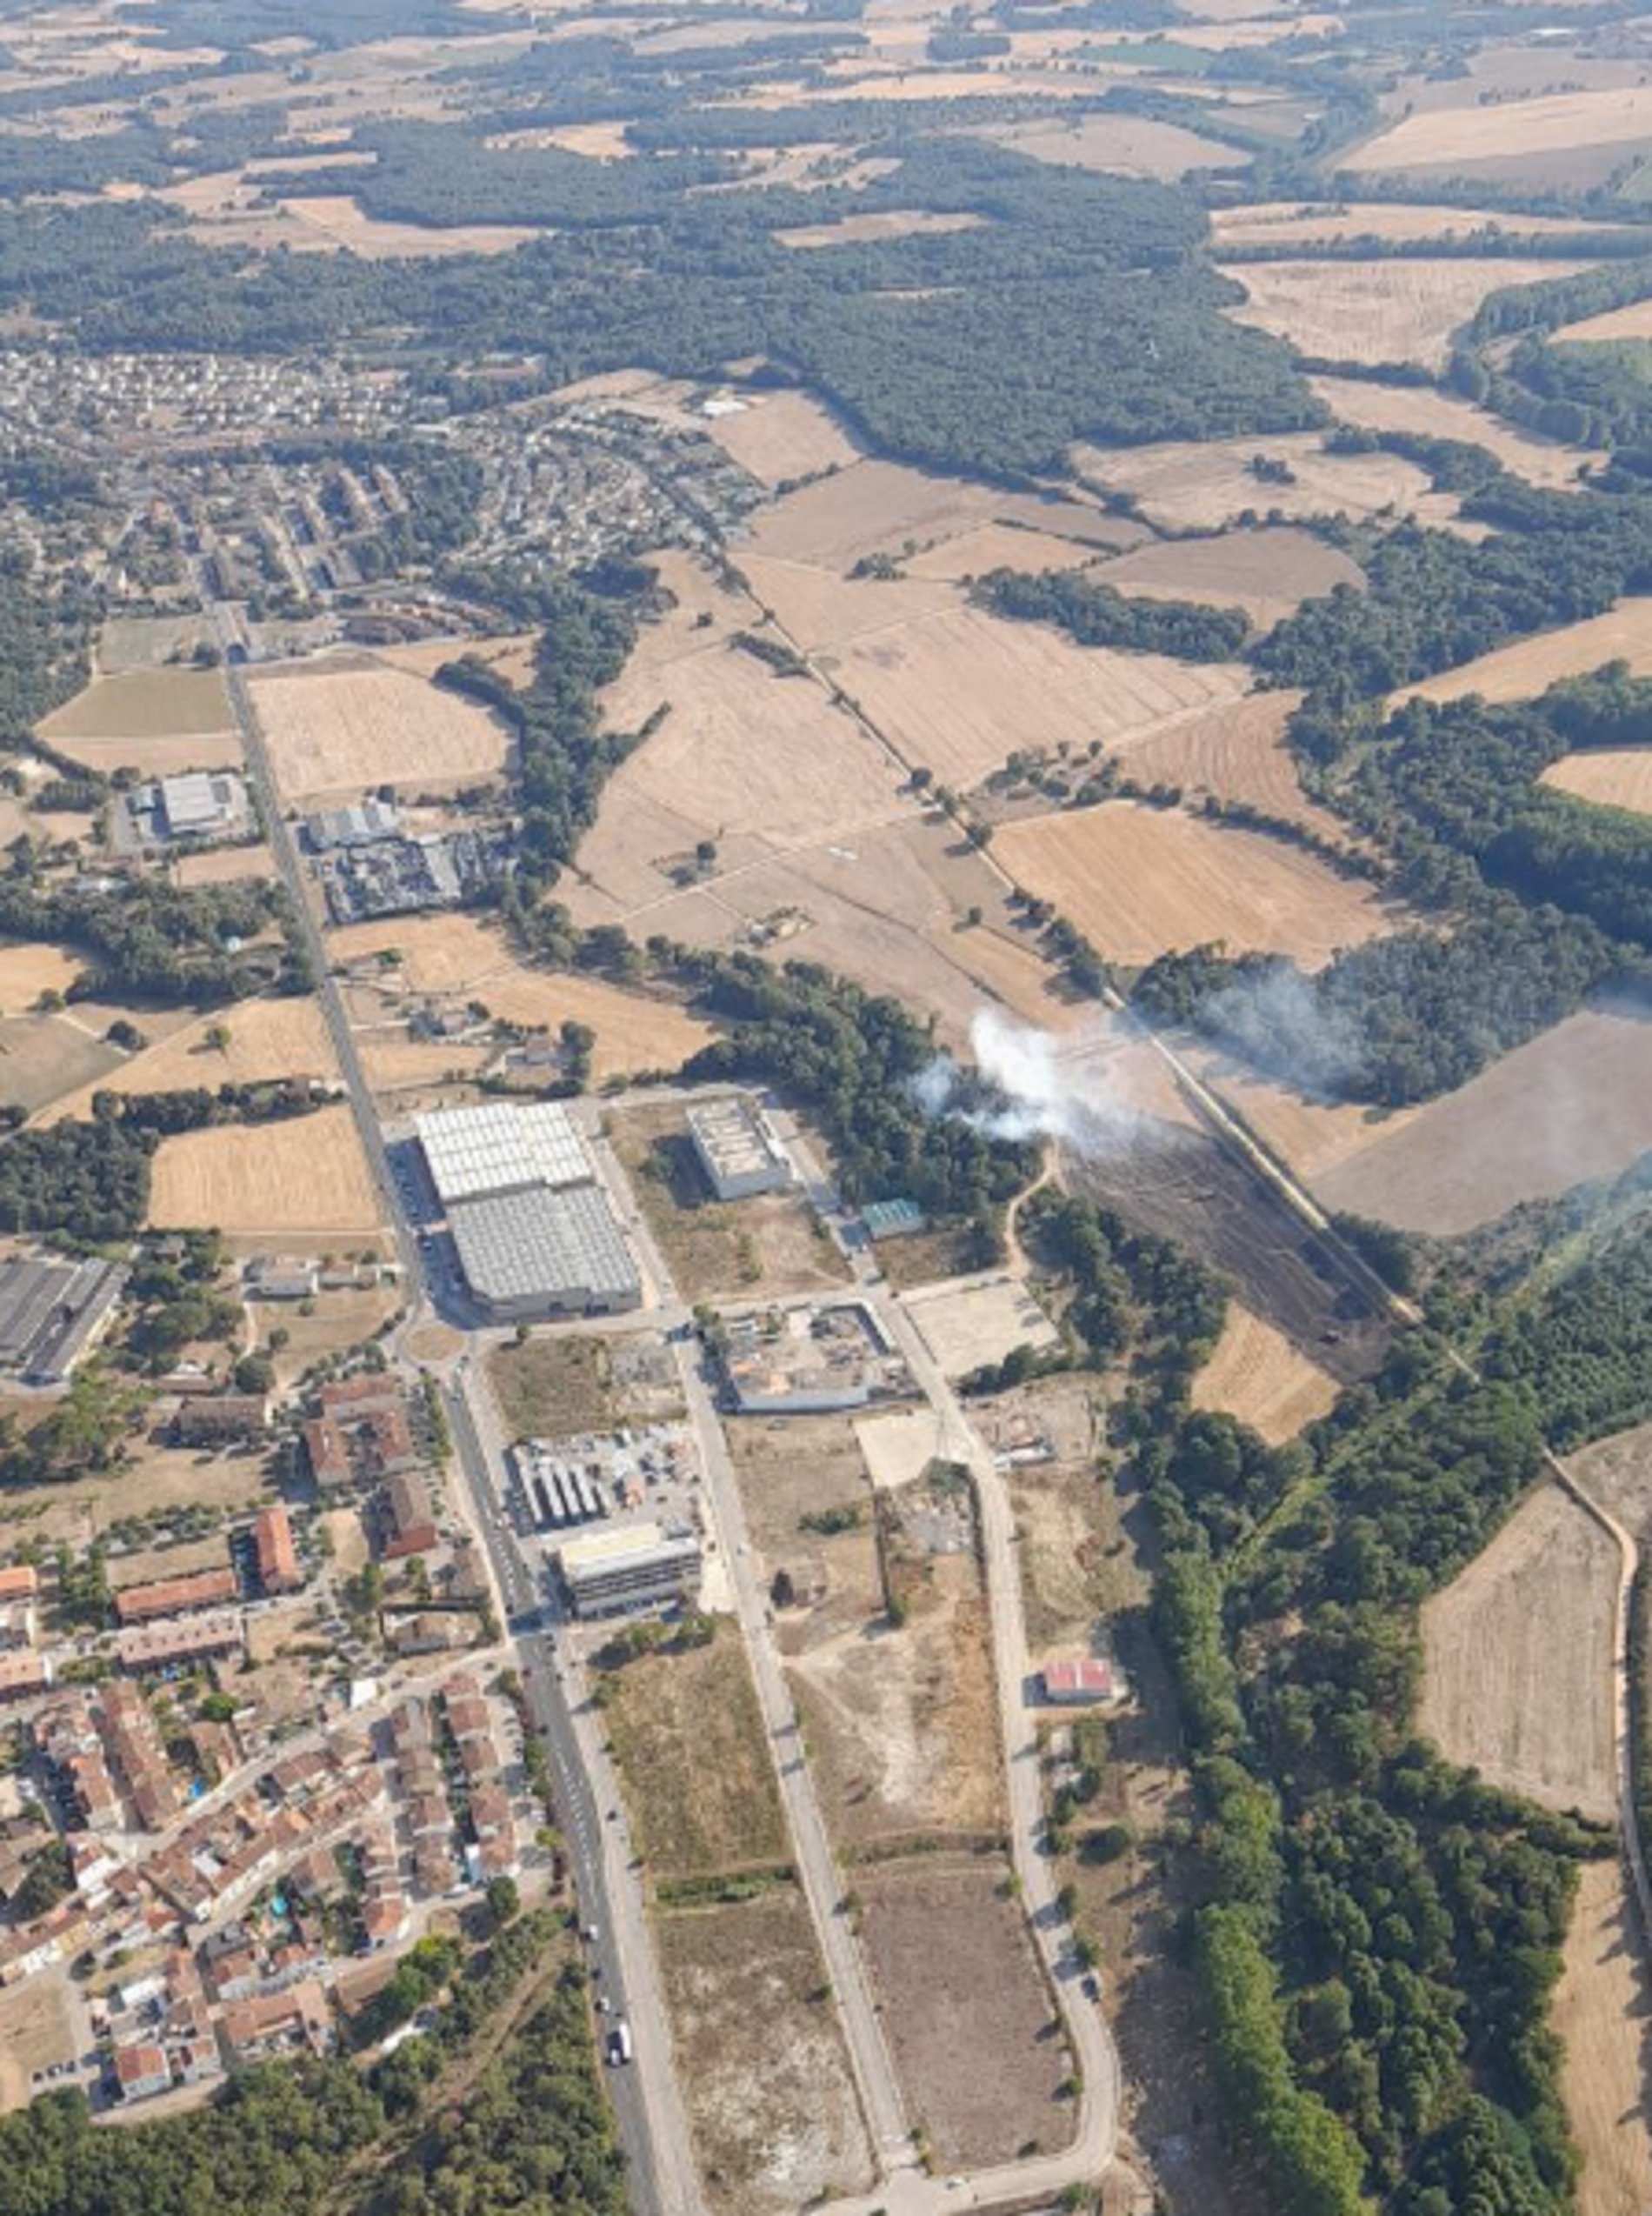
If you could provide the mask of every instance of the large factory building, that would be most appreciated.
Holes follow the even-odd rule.
[[[638,1306],[643,1293],[638,1272],[580,1132],[560,1103],[495,1103],[421,1115],[416,1125],[429,1174],[443,1208],[465,1280],[477,1304],[495,1320],[508,1321],[626,1310]]]

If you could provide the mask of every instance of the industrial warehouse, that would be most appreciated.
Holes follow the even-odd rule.
[[[416,1121],[417,1136],[432,1185],[443,1210],[466,1285],[479,1306],[495,1320],[510,1321],[558,1315],[616,1312],[638,1306],[642,1297],[641,1278],[583,1139],[565,1108],[553,1102],[526,1105],[498,1102],[422,1115]]]
[[[0,1369],[37,1386],[65,1382],[80,1357],[94,1344],[112,1317],[128,1273],[119,1264],[97,1259],[72,1262],[49,1257],[29,1257],[0,1262]]]

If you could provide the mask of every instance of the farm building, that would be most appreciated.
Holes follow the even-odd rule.
[[[0,1262],[0,1370],[13,1372],[29,1384],[46,1385],[62,1383],[109,1322],[129,1273],[121,1265],[95,1259],[75,1264],[42,1256]]]
[[[249,1298],[265,1301],[299,1300],[313,1297],[318,1288],[319,1272],[317,1262],[309,1257],[276,1255],[252,1258],[244,1268],[243,1280]]]
[[[143,844],[163,844],[188,840],[216,841],[236,836],[249,828],[251,819],[248,791],[243,779],[233,772],[196,771],[172,776],[133,789],[125,800],[130,834]]]
[[[691,1105],[688,1112],[689,1130],[701,1167],[718,1199],[727,1201],[784,1189],[792,1182],[791,1165],[765,1114],[733,1098]]]
[[[583,1619],[661,1608],[689,1597],[697,1585],[701,1551],[693,1537],[669,1537],[657,1524],[643,1523],[568,1541],[557,1552],[557,1562],[571,1605]]]
[[[1063,1705],[1116,1705],[1123,1696],[1123,1681],[1112,1661],[1088,1656],[1054,1660],[1046,1664],[1041,1674],[1044,1698],[1049,1703]]]

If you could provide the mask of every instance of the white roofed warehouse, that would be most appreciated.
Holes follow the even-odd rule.
[[[790,1164],[765,1114],[736,1098],[729,1098],[692,1105],[688,1112],[689,1131],[700,1164],[718,1199],[727,1201],[786,1189],[793,1180]]]
[[[691,1535],[669,1536],[657,1524],[645,1523],[596,1532],[565,1543],[557,1552],[563,1582],[576,1612],[583,1619],[660,1608],[689,1598],[697,1589],[701,1559],[698,1543]]]

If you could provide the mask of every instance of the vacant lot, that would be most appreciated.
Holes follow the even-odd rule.
[[[74,2020],[69,2009],[67,1982],[63,1974],[49,1972],[31,1976],[0,1998],[0,2107],[8,2112],[25,2106],[37,2090],[31,2082],[34,2073],[52,2065],[74,2059],[77,2052]]]
[[[1652,673],[1652,597],[1628,597],[1604,615],[1551,631],[1495,651],[1396,692],[1389,704],[1397,706],[1412,698],[1448,702],[1475,693],[1493,704],[1538,697],[1560,679],[1592,671],[1617,658],[1628,662],[1634,675]]]
[[[1328,1412],[1339,1391],[1336,1381],[1314,1364],[1278,1330],[1237,1303],[1230,1303],[1226,1325],[1212,1354],[1194,1381],[1192,1398],[1195,1407],[1224,1412],[1249,1425],[1271,1445],[1294,1437],[1304,1425]]]
[[[233,1084],[252,1084],[285,1078],[330,1080],[338,1074],[330,1037],[317,1002],[309,998],[285,997],[243,1003],[197,1018],[123,1062],[121,1089],[133,1092],[160,1092]],[[90,1114],[95,1083],[55,1104],[50,1120]],[[226,1033],[223,1045],[209,1044],[209,1033]],[[247,1145],[256,1148],[260,1139],[249,1132]]]
[[[1575,2194],[1581,2216],[1641,2216],[1652,2203],[1652,2086],[1649,2083],[1648,2026],[1652,2003],[1642,1934],[1628,1898],[1622,1862],[1615,1856],[1582,1865],[1576,1904],[1565,1947],[1565,1967],[1555,1996],[1552,2025],[1563,2044],[1562,2086],[1568,2117],[1584,2159]]]
[[[1003,825],[994,841],[994,853],[1019,885],[1055,905],[1107,958],[1132,965],[1146,964],[1161,952],[1218,940],[1230,951],[1284,952],[1310,969],[1326,963],[1339,948],[1358,944],[1386,928],[1382,910],[1368,884],[1340,876],[1311,854],[1256,833],[1213,824],[1179,811],[1116,801]]]
[[[1455,396],[1418,386],[1394,386],[1362,379],[1322,377],[1309,379],[1315,391],[1343,423],[1379,432],[1456,440],[1476,444],[1493,455],[1508,471],[1535,484],[1555,489],[1569,487],[1591,457],[1587,451],[1529,433]]]
[[[179,855],[171,865],[176,883],[186,888],[252,880],[272,881],[279,872],[270,847],[261,843]]]
[[[63,994],[83,971],[83,961],[66,948],[44,943],[0,946],[0,1014],[26,1014],[43,993]]]
[[[1625,1003],[1582,1011],[1508,1054],[1455,1093],[1374,1125],[1362,1123],[1360,1111],[1327,1110],[1329,1117],[1355,1119],[1346,1127],[1350,1144],[1311,1182],[1322,1201],[1409,1229],[1448,1236],[1470,1231],[1522,1202],[1553,1198],[1581,1181],[1616,1174],[1652,1145],[1652,1011]]]
[[[505,728],[484,710],[407,671],[376,664],[334,663],[310,670],[255,675],[250,682],[252,698],[281,789],[290,801],[356,792],[377,785],[423,788],[448,787],[493,776],[504,767],[508,751]]]
[[[738,1905],[666,1913],[656,1920],[655,1936],[701,2178],[714,2216],[775,2216],[811,2206],[820,2198],[862,2191],[872,2183],[870,2159],[852,2078],[806,1906],[789,1884]]]
[[[599,1679],[606,1725],[624,1779],[638,1843],[656,1884],[781,1863],[788,1859],[789,1844],[770,1751],[743,1643],[733,1623],[722,1619],[711,1644],[682,1652],[657,1652],[624,1663]]]
[[[1471,317],[1487,294],[1520,284],[1575,273],[1588,263],[1465,257],[1440,260],[1379,259],[1369,263],[1309,261],[1233,264],[1227,272],[1244,286],[1248,297],[1244,305],[1227,310],[1235,319],[1268,331],[1309,357],[1363,364],[1415,363],[1436,370],[1445,367],[1453,334]]]
[[[1532,167],[1537,157],[1569,155],[1580,149],[1641,141],[1652,135],[1652,87],[1629,86],[1556,94],[1501,104],[1453,106],[1411,114],[1341,158],[1348,169],[1369,172],[1425,169],[1462,170],[1511,160]]]
[[[330,1290],[318,1292],[311,1304],[248,1302],[246,1310],[261,1342],[267,1344],[271,1332],[279,1328],[287,1333],[287,1343],[272,1357],[279,1385],[285,1389],[317,1361],[363,1345],[372,1339],[380,1325],[400,1309],[402,1296],[393,1286],[379,1285],[370,1288]],[[302,1313],[303,1306],[310,1306],[312,1313]]]
[[[921,1479],[937,1459],[946,1459],[946,1439],[942,1420],[927,1402],[854,1420],[854,1434],[874,1485],[896,1490]]]
[[[123,616],[110,617],[100,629],[97,647],[97,662],[103,674],[117,675],[133,670],[153,668],[170,661],[174,656],[190,656],[203,636],[202,618],[194,613],[166,616]]]
[[[1009,1895],[1007,1866],[993,1856],[959,1860],[927,1857],[856,1872],[863,1943],[883,2006],[883,2018],[909,2104],[943,2170],[1008,2162],[1029,2144],[1051,2151],[1072,2138],[1074,2112],[1056,2096],[1069,2067],[1063,2041],[1046,2036],[1053,2013],[1019,1907]]]
[[[1152,521],[1174,531],[1222,529],[1243,515],[1300,519],[1342,515],[1357,521],[1390,509],[1409,513],[1430,491],[1424,472],[1410,462],[1379,452],[1351,455],[1327,454],[1319,433],[1307,432],[1224,442],[1167,442],[1121,451],[1080,445],[1074,449],[1074,462],[1087,478],[1135,497]],[[1259,456],[1267,464],[1282,464],[1290,474],[1285,481],[1263,481],[1252,466]]]
[[[1424,1604],[1422,1619],[1425,1665],[1419,1725],[1450,1760],[1478,1768],[1490,1782],[1558,1809],[1575,1807],[1604,1822],[1614,1814],[1615,1791],[1612,1661],[1619,1557],[1611,1540],[1574,1500],[1550,1484],[1530,1494],[1480,1557],[1444,1591]]]
[[[765,484],[776,486],[858,463],[862,451],[825,404],[802,391],[781,390],[748,395],[743,412],[706,419],[703,428],[735,461]],[[783,241],[789,234],[775,234]]]
[[[949,1378],[958,1378],[1003,1358],[1020,1345],[1042,1350],[1056,1342],[1056,1330],[1022,1280],[1007,1277],[989,1284],[943,1285],[909,1294],[905,1305],[936,1361]]]
[[[154,1158],[149,1221],[162,1227],[211,1226],[229,1235],[277,1234],[293,1238],[372,1234],[378,1228],[381,1213],[350,1110],[341,1104],[303,1117],[250,1129],[227,1126],[190,1132],[164,1140]]]
[[[681,1295],[689,1300],[750,1292],[754,1297],[776,1296],[841,1285],[849,1274],[844,1262],[801,1192],[783,1191],[725,1203],[716,1200],[698,1163],[683,1108],[663,1105],[617,1111],[608,1119],[612,1141]]]
[[[1295,611],[1303,599],[1327,595],[1338,585],[1363,585],[1362,573],[1350,558],[1307,531],[1288,527],[1233,531],[1214,537],[1173,543],[1151,543],[1125,553],[1097,568],[1096,579],[1132,597],[1182,599],[1241,609],[1260,630],[1270,628]]]
[[[574,1432],[602,1430],[630,1421],[664,1421],[682,1416],[675,1367],[661,1342],[635,1337],[623,1341],[582,1334],[576,1337],[543,1337],[494,1347],[488,1363],[489,1379],[510,1437],[556,1438]]]
[[[223,678],[216,671],[163,667],[99,677],[41,724],[42,734],[56,746],[79,758],[78,742],[158,739],[228,732],[233,730],[233,720]]]

